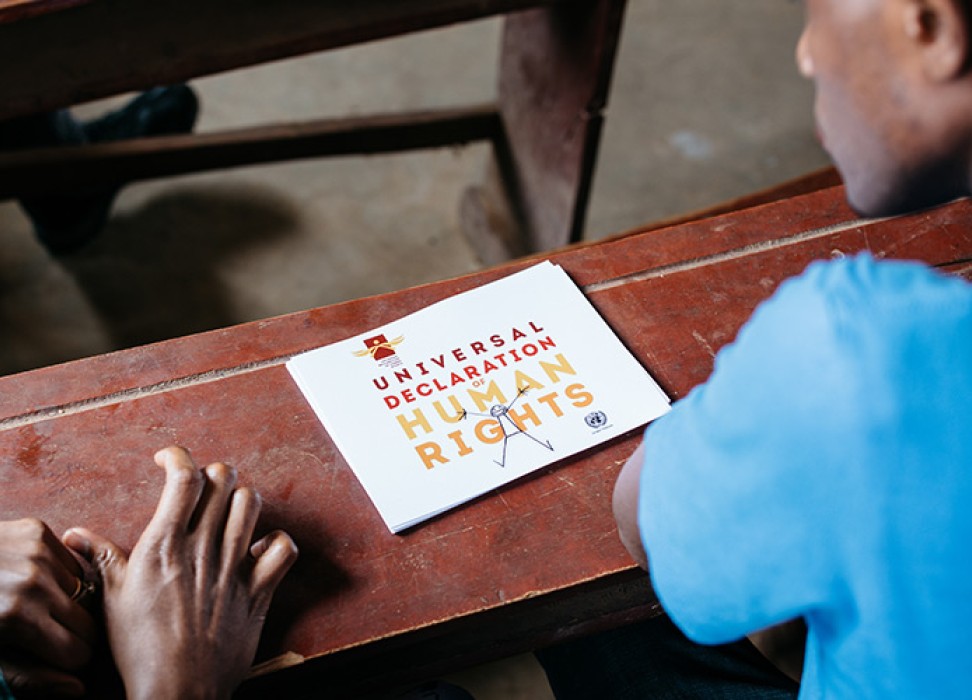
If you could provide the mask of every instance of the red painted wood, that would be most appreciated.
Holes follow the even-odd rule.
[[[636,435],[567,461],[446,514],[400,537],[390,534],[278,359],[289,353],[367,329],[457,291],[505,274],[522,263],[471,276],[0,379],[0,393],[11,417],[0,423],[0,512],[6,518],[30,515],[45,518],[57,530],[81,523],[131,545],[148,519],[162,478],[151,462],[151,451],[173,442],[191,447],[200,462],[222,459],[240,468],[242,481],[262,491],[266,505],[259,529],[281,527],[294,534],[303,555],[273,605],[260,658],[293,652],[308,659],[301,668],[274,676],[273,683],[306,683],[310,672],[325,672],[337,696],[358,697],[364,688],[542,644],[592,628],[653,614],[655,601],[618,542],[610,509],[610,493],[619,467],[635,445]],[[811,261],[868,249],[878,257],[910,257],[968,275],[972,256],[972,208],[966,201],[901,219],[860,223],[840,204],[839,189],[702,222],[569,250],[555,256],[582,285],[607,321],[674,398],[682,396],[708,376],[716,350],[731,341],[754,307]],[[44,416],[21,415],[33,396],[63,403],[62,412]]]

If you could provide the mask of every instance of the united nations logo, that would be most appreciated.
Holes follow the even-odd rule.
[[[606,414],[600,411],[596,411],[588,414],[585,418],[585,422],[590,428],[595,429],[603,427],[607,422],[607,418]]]

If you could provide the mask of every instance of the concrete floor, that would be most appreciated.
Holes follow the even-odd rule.
[[[491,154],[487,145],[475,146],[403,155],[315,160],[178,178],[129,186],[118,198],[112,219],[100,237],[79,254],[54,260],[33,239],[30,226],[14,202],[0,203],[0,375],[117,349],[467,273],[481,266],[458,229],[458,201],[465,187],[481,180]],[[801,3],[763,0],[730,3],[723,0],[629,0],[585,234],[593,239],[750,192],[818,168],[828,162],[813,136],[811,87],[797,75],[792,56],[802,19]],[[257,123],[468,103],[492,98],[500,24],[491,20],[283,62],[194,81],[203,103],[199,131]],[[538,668],[526,657],[466,673],[462,680],[479,700],[551,697]],[[117,100],[82,107],[81,114],[95,114]]]

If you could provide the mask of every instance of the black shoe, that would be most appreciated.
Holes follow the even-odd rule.
[[[166,87],[158,87],[145,91],[121,108],[117,110],[82,124],[82,129],[89,143],[97,143],[151,136],[156,136],[191,132],[195,123],[199,108],[197,96],[188,85],[180,84]]]
[[[198,113],[198,99],[190,87],[181,85],[154,88],[143,93],[121,108],[95,119],[80,124],[66,113],[62,113],[74,124],[66,123],[59,145],[78,144],[77,135],[78,125],[83,136],[81,143],[94,143],[116,141],[134,138],[191,132]],[[106,223],[113,202],[120,188],[83,195],[51,195],[21,199],[20,204],[31,219],[38,239],[55,256],[75,251],[96,236]]]

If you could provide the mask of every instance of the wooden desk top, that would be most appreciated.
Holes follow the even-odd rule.
[[[618,541],[609,503],[615,475],[637,441],[637,434],[555,466],[433,520],[401,537],[390,534],[282,365],[290,355],[361,332],[529,264],[523,261],[474,275],[0,378],[0,511],[5,519],[31,515],[46,519],[56,531],[81,524],[131,545],[153,510],[163,477],[151,462],[151,452],[172,442],[190,447],[201,462],[223,459],[239,468],[242,482],[258,487],[267,503],[260,529],[281,527],[295,535],[302,557],[275,598],[260,655],[294,667],[266,677],[279,687],[323,672],[329,686],[354,697],[383,683],[432,675],[462,664],[486,660],[652,614],[657,610],[645,576],[636,570]],[[755,306],[812,260],[869,249],[877,256],[916,258],[969,277],[972,264],[972,206],[966,201],[905,218],[866,222],[855,219],[837,188],[721,217],[571,249],[547,256],[567,269],[616,332],[674,399],[683,395],[709,375],[715,352],[732,338]]]

